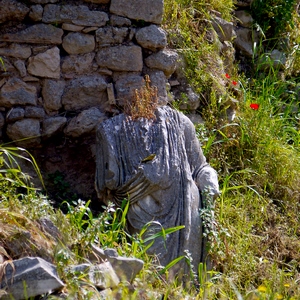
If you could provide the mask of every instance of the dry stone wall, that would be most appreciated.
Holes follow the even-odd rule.
[[[12,0],[0,0],[0,56],[2,61],[0,65],[0,129],[2,142],[15,141],[16,145],[29,149],[35,156],[45,174],[57,171],[64,173],[76,193],[88,195],[93,191],[94,173],[94,129],[97,124],[116,113],[124,102],[131,99],[133,90],[142,86],[145,73],[149,75],[152,83],[158,87],[159,101],[165,104],[168,100],[166,87],[168,79],[174,71],[177,56],[175,52],[166,49],[167,43],[166,33],[160,28],[163,14],[163,0],[35,0],[22,1]]]

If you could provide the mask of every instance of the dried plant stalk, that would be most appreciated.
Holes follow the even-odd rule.
[[[139,119],[137,118],[155,119],[155,111],[157,107],[158,101],[158,90],[156,86],[150,86],[150,79],[147,74],[145,77],[145,85],[140,88],[135,90],[133,99],[131,103],[127,102],[124,108],[125,113],[131,117],[134,120]]]

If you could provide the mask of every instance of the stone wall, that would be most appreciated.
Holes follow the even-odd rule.
[[[166,88],[168,79],[174,71],[177,54],[166,49],[167,43],[166,34],[160,27],[163,14],[163,0],[45,0],[30,0],[26,1],[8,0],[0,0],[0,56],[2,60],[0,75],[0,129],[2,142],[15,141],[15,145],[27,148],[35,157],[47,181],[47,175],[57,171],[65,175],[64,180],[70,183],[72,191],[86,197],[93,197],[94,189],[94,129],[97,124],[116,113],[126,100],[130,100],[134,90],[142,85],[145,74],[149,74],[151,82],[159,88],[159,101],[164,104],[168,101]]]

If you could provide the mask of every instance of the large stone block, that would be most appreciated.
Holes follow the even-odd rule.
[[[77,116],[72,119],[69,123],[65,130],[65,134],[72,137],[76,138],[84,134],[89,133],[93,131],[97,125],[99,123],[105,120],[106,118],[105,114],[98,109],[94,107],[83,111]]]
[[[95,48],[95,40],[94,36],[77,32],[73,33],[69,33],[64,37],[62,45],[65,51],[69,54],[82,54],[92,52]]]
[[[31,85],[27,84],[21,80],[17,78],[13,77],[6,82],[1,89],[0,94],[0,106],[5,107],[9,107],[9,108],[16,105],[36,105],[37,103],[37,92],[35,87]]]
[[[62,96],[65,86],[65,82],[63,81],[59,81],[48,79],[47,78],[44,82],[42,90],[43,101],[44,107],[47,113],[51,115],[51,112],[57,112],[62,106],[62,99],[61,101]]]
[[[98,75],[90,76],[86,76],[74,79],[69,84],[65,89],[62,99],[62,104],[66,110],[73,111],[91,107],[96,106],[100,107],[104,107],[107,101],[107,94],[106,90],[107,84],[103,77]]]
[[[50,25],[42,24],[37,24],[29,27],[19,32],[15,33],[9,33],[0,35],[0,41],[11,42],[25,43],[42,44],[61,44],[62,40],[63,30],[54,26]]]
[[[176,52],[168,50],[163,50],[158,52],[151,55],[145,59],[145,63],[149,68],[156,69],[163,71],[165,73],[166,77],[170,77],[175,70],[176,68],[176,62],[178,58],[178,54]]]
[[[0,24],[9,21],[13,20],[14,21],[22,21],[25,17],[29,11],[29,9],[26,5],[19,2],[15,0],[1,0],[0,3],[0,8],[1,6],[0,13]]]
[[[143,62],[142,51],[141,47],[133,45],[135,46],[118,46],[100,49],[97,54],[96,57],[97,62],[100,67],[106,67],[112,70],[117,71],[137,72],[142,71],[143,66]]]
[[[167,44],[167,39],[166,32],[162,29],[155,25],[151,25],[146,27],[145,27],[138,30],[135,36],[138,43],[140,45],[144,48],[149,49],[153,51],[155,51],[159,49],[163,49]]]
[[[28,65],[27,70],[31,75],[48,78],[52,78],[59,79],[60,77],[60,53],[59,48],[55,47],[46,51],[28,59]]]
[[[75,25],[86,26],[95,26],[99,27],[104,26],[109,19],[107,13],[100,11],[90,11],[88,7],[83,5],[76,6],[74,5],[62,5],[64,6],[49,4],[45,6],[44,11],[42,22],[55,24],[59,23],[68,22]]]
[[[29,58],[32,52],[30,47],[17,44],[11,44],[10,46],[6,47],[1,47],[0,50],[0,55],[17,58],[25,59]]]
[[[5,268],[4,274],[0,283],[0,288],[5,288],[8,295],[0,298],[5,300],[12,299],[18,300],[23,299],[27,299],[44,294],[50,291],[61,289],[64,285],[62,281],[58,278],[55,266],[51,264],[40,258],[25,257],[7,264]]]
[[[157,24],[161,24],[163,15],[163,0],[153,0],[149,1],[139,0],[111,0],[110,11],[111,13],[122,16],[127,17],[131,19],[138,20],[142,20],[148,22]]]
[[[37,146],[40,142],[40,121],[36,119],[22,119],[12,124],[8,124],[7,129],[7,134],[10,139],[14,141],[15,141],[18,146],[27,147],[32,147]]]

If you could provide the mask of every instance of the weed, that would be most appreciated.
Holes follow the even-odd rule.
[[[151,81],[147,74],[145,77],[145,85],[138,90],[138,89],[135,90],[133,99],[131,103],[128,101],[125,105],[124,110],[125,114],[129,115],[134,121],[139,118],[154,119],[155,117],[155,111],[157,107],[158,101],[158,97],[157,93],[158,93],[157,87],[150,85]]]

